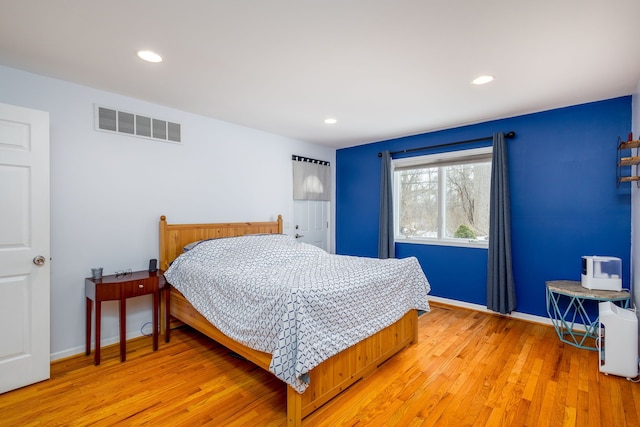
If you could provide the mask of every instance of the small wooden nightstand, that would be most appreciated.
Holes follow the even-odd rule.
[[[156,351],[158,347],[158,311],[160,299],[159,295],[162,290],[168,290],[162,269],[155,272],[140,271],[117,275],[104,276],[100,279],[86,278],[85,283],[86,309],[86,354],[90,355],[91,331],[91,323],[92,303],[95,302],[95,356],[94,361],[95,365],[100,365],[101,301],[119,300],[120,356],[122,362],[126,361],[126,299],[142,295],[153,294],[153,350]],[[165,299],[168,300],[168,294]]]

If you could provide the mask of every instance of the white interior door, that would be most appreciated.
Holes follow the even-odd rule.
[[[329,201],[295,200],[294,205],[295,235],[298,240],[307,243],[312,244],[328,251],[328,213]]]
[[[50,253],[49,144],[49,113],[0,104],[0,393],[50,378]]]

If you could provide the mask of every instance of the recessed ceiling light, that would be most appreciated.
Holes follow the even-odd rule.
[[[338,123],[336,122],[338,121],[334,118],[326,118],[324,121],[324,123],[330,125]]]
[[[489,75],[482,75],[473,80],[471,83],[475,85],[482,85],[490,82],[494,80],[494,77]]]
[[[163,59],[161,56],[154,52],[149,50],[141,50],[137,52],[138,57],[139,57],[144,60],[149,62],[158,63],[162,61]]]

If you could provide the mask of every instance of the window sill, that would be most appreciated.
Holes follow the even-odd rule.
[[[467,241],[462,240],[440,240],[420,238],[411,238],[401,237],[403,238],[395,237],[395,243],[420,244],[424,245],[443,246],[448,246],[461,247],[483,249],[488,249],[488,241],[475,241],[471,240]]]

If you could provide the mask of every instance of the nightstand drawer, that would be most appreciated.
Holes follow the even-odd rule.
[[[158,291],[158,284],[157,280],[152,280],[146,279],[144,280],[136,280],[128,282],[122,284],[122,289],[123,297],[126,298],[136,296],[149,294]]]

